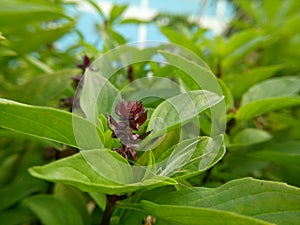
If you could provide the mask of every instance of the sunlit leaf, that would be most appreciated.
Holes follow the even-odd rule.
[[[150,187],[170,184],[174,184],[177,182],[172,179],[160,176],[153,175],[150,179],[142,180],[134,182],[134,177],[130,183],[130,171],[125,162],[120,162],[122,157],[116,153],[109,150],[102,149],[98,150],[89,150],[83,151],[84,154],[79,153],[73,156],[42,166],[38,166],[30,168],[30,172],[33,176],[53,182],[58,182],[74,186],[83,191],[90,192],[102,192],[110,194],[117,194],[131,192],[146,187]],[[95,161],[102,162],[106,162],[105,165],[98,165],[98,168],[92,166],[93,162],[87,161],[94,158]],[[120,158],[118,161],[116,158],[114,162],[111,157],[111,156]],[[119,170],[126,167],[128,171]]]
[[[219,96],[211,92],[199,90],[200,91],[193,91],[178,95],[174,97],[170,98],[159,105],[154,111],[151,116],[150,121],[147,129],[152,131],[151,135],[147,138],[149,139],[165,130],[169,130],[174,128],[179,125],[183,125],[191,119],[197,116],[201,112],[219,103],[224,98],[221,96]]]
[[[8,0],[4,0],[0,2],[0,27],[6,27],[13,26],[17,24],[20,26],[20,24],[27,24],[31,21],[43,21],[52,20],[60,18],[65,18],[72,19],[67,16],[61,8],[53,4],[48,3],[39,1],[40,2],[30,2],[19,0],[13,0],[15,1]]]
[[[38,137],[43,138],[73,146],[77,146],[73,131],[72,116],[82,123],[83,127],[91,132],[92,131],[96,132],[94,125],[83,119],[75,116],[70,113],[64,111],[46,107],[31,106],[3,99],[0,99],[0,127],[31,135]],[[80,130],[79,132],[85,132],[85,130]]]
[[[109,21],[112,22],[114,21],[121,16],[123,12],[127,9],[128,5],[113,5],[112,9],[111,9],[109,17]]]
[[[3,36],[2,35],[1,31],[0,33],[0,41],[3,40],[7,39]]]

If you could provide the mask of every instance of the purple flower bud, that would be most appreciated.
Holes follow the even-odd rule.
[[[83,58],[83,62],[81,64],[77,64],[77,67],[83,70],[84,72],[85,70],[85,69],[89,67],[91,64],[91,59],[86,55],[84,55]]]
[[[150,132],[145,133],[140,135],[135,132],[140,131],[140,127],[144,124],[147,119],[147,111],[145,111],[143,104],[136,101],[129,101],[127,102],[122,98],[115,107],[115,111],[119,118],[119,123],[110,115],[108,117],[108,125],[110,129],[113,133],[112,134],[112,138],[119,138],[123,147],[114,149],[116,151],[125,158],[128,159],[128,154],[132,159],[137,160],[137,156],[136,149],[138,148],[140,141],[146,137]]]
[[[116,114],[120,117],[121,120],[128,121],[130,128],[133,130],[139,131],[142,124],[144,124],[147,118],[147,112],[145,112],[143,104],[136,101],[131,101],[125,102],[125,100],[123,98],[117,105],[115,110]]]

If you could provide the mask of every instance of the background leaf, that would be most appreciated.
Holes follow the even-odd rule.
[[[22,23],[23,25],[36,20],[42,21],[53,20],[61,17],[70,19],[70,17],[66,16],[61,8],[53,4],[47,4],[46,2],[42,1],[29,2],[20,0],[12,0],[14,1],[7,0],[3,0],[0,4],[0,27],[7,27],[16,25]],[[9,21],[6,19],[9,18]]]
[[[20,180],[17,180],[11,184],[4,187],[0,188],[0,198],[1,196],[0,210],[2,210],[7,208],[15,204],[27,196],[35,193],[44,191],[47,189],[48,185],[46,183],[39,181],[41,180],[32,179],[32,177],[28,176],[27,177],[23,177],[23,180],[19,179]]]
[[[71,77],[78,75],[80,70],[76,69],[68,69],[51,73],[53,74],[42,75],[32,79],[25,84],[21,86],[16,87],[8,96],[8,98],[25,103],[29,104],[38,105],[44,105],[54,98],[60,95],[71,82]]]
[[[46,30],[45,28],[36,26],[33,32],[28,31],[24,30],[21,35],[17,36],[11,36],[10,40],[11,42],[9,46],[14,50],[22,54],[29,52],[35,51],[39,50],[40,47],[44,45],[49,45],[59,39],[66,34],[71,31],[71,30],[75,25],[75,21],[73,21],[66,24],[53,26],[52,27],[48,26]],[[26,42],[25,46],[24,42]]]
[[[239,99],[243,94],[245,92],[252,86],[261,81],[273,76],[278,70],[282,68],[282,66],[278,65],[271,65],[273,66],[268,66],[258,67],[242,74],[235,74],[232,81],[225,82],[231,87],[232,93],[234,97]]]
[[[250,103],[256,101],[260,100],[273,98],[280,97],[294,96],[298,94],[300,90],[300,78],[298,77],[284,77],[280,78],[275,78],[267,80],[257,84],[252,87],[243,95],[241,103],[242,106]]]
[[[67,202],[75,208],[82,219],[85,225],[86,224],[90,224],[91,222],[90,213],[89,215],[88,208],[89,198],[83,193],[74,187],[70,187],[72,186],[56,183],[54,189],[53,197],[54,196],[66,202]]]
[[[31,211],[25,207],[17,207],[19,208],[14,208],[9,210],[3,211],[1,211],[0,216],[0,220],[2,225],[16,225],[30,223],[30,222],[35,220],[35,217]]]
[[[256,151],[250,152],[248,155],[254,158],[259,159],[266,161],[272,162],[283,165],[289,165],[293,164],[298,167],[300,167],[299,161],[300,159],[300,142],[298,141],[287,141],[289,142],[285,142],[273,144],[268,145]]]
[[[254,29],[250,29],[239,32],[238,32],[230,37],[230,39],[226,42],[225,40],[223,52],[222,53],[222,49],[219,49],[220,53],[224,55],[224,60],[223,58],[222,64],[224,67],[228,67],[235,63],[238,59],[243,57],[248,53],[258,48],[265,42],[268,40],[268,36],[264,35],[263,31],[259,31]]]
[[[56,225],[60,224],[69,225],[84,225],[82,219],[74,207],[68,203],[62,200],[50,195],[36,195],[28,198],[23,201],[23,204],[28,207],[31,211],[37,215],[45,225]]]
[[[161,31],[171,42],[179,45],[188,49],[193,52],[200,57],[204,58],[204,56],[202,52],[198,46],[191,40],[190,40],[185,36],[168,27],[163,27],[161,30]]]
[[[254,128],[246,128],[237,133],[233,138],[232,142],[230,145],[230,147],[237,146],[247,146],[255,144],[264,142],[269,141],[272,137],[269,133],[263,130],[258,129]]]
[[[278,97],[269,99],[265,99],[254,101],[245,105],[244,105],[240,108],[239,109],[236,114],[236,119],[239,120],[245,120],[250,119],[256,116],[257,116],[273,111],[281,109],[299,105],[300,103],[300,97],[296,96],[297,97]]]
[[[128,5],[113,5],[113,6],[110,12],[109,19],[110,22],[113,22],[122,15],[123,12],[127,9]]]
[[[27,169],[32,166],[41,164],[46,163],[42,153],[41,148],[43,149],[43,146],[39,143],[33,143],[29,144],[28,141],[18,141],[15,139],[16,145],[5,149],[7,151],[2,152],[0,160],[2,165],[1,170],[2,174],[1,174],[0,197],[0,211],[5,209],[9,209],[13,208],[20,203],[20,201],[28,196],[48,190],[49,186],[47,182],[34,178],[28,174]],[[13,156],[17,156],[8,169],[5,175],[5,164],[7,164],[7,160]],[[24,151],[24,147],[27,143],[28,150]]]

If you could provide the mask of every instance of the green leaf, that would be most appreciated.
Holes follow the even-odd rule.
[[[263,7],[262,7],[257,4],[253,4],[253,2],[247,1],[239,1],[238,3],[239,7],[254,19],[260,22],[266,21],[265,20],[265,14],[261,12],[264,10]],[[237,2],[236,0],[235,2]]]
[[[148,175],[151,179],[152,174],[155,173],[156,173],[157,169],[156,160],[155,162],[155,157],[150,149],[148,156],[149,156],[148,159],[148,165],[146,170],[145,171],[145,175],[144,173],[143,179],[147,179]]]
[[[183,125],[193,118],[197,116],[201,112],[219,103],[223,98],[211,92],[202,90],[192,91],[175,96],[168,99],[160,104],[154,111],[151,116],[147,129],[153,131],[145,140],[146,143],[154,137],[159,136],[165,130],[175,129],[179,125]]]
[[[34,176],[43,179],[54,182],[58,182],[74,186],[83,191],[90,192],[101,192],[109,194],[117,194],[131,192],[145,187],[149,187],[172,184],[176,184],[176,182],[172,179],[160,176],[154,176],[150,179],[137,181],[132,180],[132,184],[128,179],[131,177],[127,177],[129,172],[122,171],[126,166],[123,162],[123,166],[120,166],[121,162],[117,164],[116,160],[107,154],[114,154],[113,157],[119,157],[119,160],[125,160],[119,155],[111,150],[101,149],[99,150],[87,150],[69,157],[51,163],[43,166],[38,166],[30,168],[29,172]],[[95,162],[105,162],[104,165],[93,165],[85,159],[91,159],[95,157]],[[98,166],[98,168],[94,167]]]
[[[248,153],[247,155],[254,158],[270,162],[273,162],[277,164],[284,165],[284,166],[293,164],[298,167],[300,167],[299,163],[300,159],[300,142],[298,141],[291,141],[289,142],[285,142],[267,145],[262,149]]]
[[[24,207],[20,207],[16,208],[13,208],[5,211],[1,211],[0,214],[0,220],[2,225],[11,225],[30,224],[34,221],[35,217],[34,216],[30,210]]]
[[[126,44],[126,40],[122,35],[112,28],[110,27],[108,27],[107,30],[109,34],[108,40],[113,41],[111,42],[118,45],[122,45]]]
[[[222,61],[222,65],[225,67],[229,67],[233,64],[239,59],[243,57],[248,53],[256,49],[262,45],[265,42],[270,38],[265,35],[263,31],[260,31],[256,29],[248,29],[243,31],[235,33],[235,34],[230,37],[229,41],[224,43],[224,47],[223,51],[219,50],[222,55],[224,56],[224,60]]]
[[[179,128],[170,131],[166,133],[160,141],[159,145],[156,146],[152,151],[153,155],[158,159],[160,157],[172,147],[175,147],[173,146],[177,144],[180,139],[180,130]],[[149,157],[148,153],[150,152],[146,151],[139,158],[137,162],[140,165],[146,165],[148,161]],[[144,143],[142,141],[141,145],[142,147]]]
[[[229,88],[225,82],[223,80],[219,79],[218,80],[218,81],[221,87],[224,97],[224,98],[226,105],[227,111],[234,108],[234,99],[232,94]]]
[[[104,212],[106,205],[106,195],[105,193],[97,192],[89,192],[89,194],[91,197],[93,199],[103,212]]]
[[[180,87],[175,82],[170,79],[162,79],[157,77],[159,72],[160,71],[153,71],[155,77],[145,77],[138,79],[133,82],[128,86],[122,89],[122,96],[126,99],[142,100],[145,107],[149,106],[155,108],[157,106],[150,103],[157,101],[162,101],[163,99],[167,99],[181,93]],[[172,74],[174,76],[173,68],[168,67]],[[163,75],[166,75],[166,71],[163,69]]]
[[[251,178],[241,178],[243,179],[234,180],[216,188],[208,188],[198,187],[186,189],[171,193],[155,201],[160,204],[176,205],[197,207],[209,209],[226,211],[235,215],[242,215],[249,216],[280,225],[291,224],[297,224],[300,217],[300,189],[296,187],[290,186],[284,183],[259,180]],[[242,223],[226,223],[224,224],[240,224]],[[219,219],[217,224],[221,223],[222,219]]]
[[[49,66],[38,59],[34,57],[31,55],[28,54],[24,56],[24,59],[26,62],[39,70],[44,73],[52,73],[54,72],[52,68],[49,67]],[[18,52],[17,50],[21,49],[20,48],[16,46],[15,48],[17,49],[16,52]]]
[[[194,176],[202,172],[207,170],[212,167],[220,161],[224,156],[226,152],[226,147],[222,144],[223,138],[222,134],[213,138],[209,137],[201,137],[200,141],[197,146],[197,147],[193,153],[189,163],[181,169],[180,173],[176,174],[175,178],[178,180],[186,179],[186,178]]]
[[[9,94],[9,98],[14,100],[19,101],[30,104],[37,105],[44,105],[54,98],[60,95],[71,82],[71,77],[79,73],[79,69],[67,69],[51,73],[53,74],[42,75],[32,79],[25,84],[21,86],[15,88],[11,94]]]
[[[186,55],[186,52],[181,53],[181,52],[175,54],[170,51],[159,51],[166,59],[170,64],[180,70],[184,71],[189,77],[193,79],[196,84],[202,89],[216,94],[217,95],[222,96],[222,91],[215,76],[209,68],[205,64],[201,63],[201,59],[198,57],[196,58],[190,54]],[[224,132],[225,126],[225,117],[226,111],[225,102],[221,101],[220,103],[211,108],[211,115],[214,120],[212,124],[211,131],[212,136],[218,135]]]
[[[254,101],[245,105],[244,105],[240,108],[239,109],[236,114],[236,119],[239,120],[245,120],[250,119],[256,116],[257,116],[273,111],[281,109],[298,105],[300,105],[300,97],[296,96],[297,97],[278,97],[269,99],[265,99]]]
[[[272,137],[269,133],[263,130],[258,129],[254,128],[246,128],[239,132],[234,136],[231,145],[230,143],[230,147],[245,146],[247,146],[264,142],[269,141]]]
[[[27,174],[26,175],[22,175],[22,178],[17,179],[11,183],[7,185],[0,188],[0,196],[1,200],[0,205],[0,210],[2,210],[10,207],[18,202],[25,197],[35,193],[40,192],[46,191],[47,187],[48,189],[48,184],[37,179],[33,179],[32,177]]]
[[[148,20],[133,18],[125,18],[127,19],[122,19],[120,22],[120,24],[133,24],[137,25],[142,24],[146,24],[150,22]]]
[[[274,75],[278,70],[282,68],[282,66],[278,65],[273,65],[271,66],[257,67],[254,69],[249,71],[244,74],[235,76],[233,81],[228,82],[231,88],[233,94],[235,98],[240,98],[243,94],[246,91],[252,86],[259,82],[264,80]]]
[[[198,137],[187,139],[167,149],[158,149],[160,150],[154,149],[153,151],[156,163],[156,167],[159,168],[159,174],[164,176],[173,177],[177,180],[182,180],[200,173],[206,170],[214,165],[225,155],[225,149],[222,145],[223,137],[224,136],[220,135],[214,138],[206,137]],[[144,161],[146,156],[150,157],[149,155],[144,153],[142,157]]]
[[[169,205],[158,205],[148,201],[142,201],[142,205],[148,212],[156,217],[158,221],[162,219],[173,224],[188,225],[199,225],[201,222],[201,225],[232,225],[236,224],[243,225],[270,225],[272,224],[257,219],[236,214],[231,212],[219,210],[204,208]]]
[[[0,41],[3,40],[7,39],[3,36],[2,35],[1,31],[0,33]]]
[[[74,109],[74,114],[81,114],[81,109],[84,113],[84,116],[89,120],[95,123],[98,119],[98,114],[112,114],[114,104],[117,100],[121,98],[119,91],[116,88],[107,78],[101,75],[96,71],[87,70],[87,73],[85,74],[85,78],[82,89],[79,96],[80,100],[80,108],[78,112]]]
[[[82,219],[74,207],[70,204],[62,200],[50,195],[36,195],[23,200],[23,204],[29,208],[32,212],[36,214],[38,218],[42,221],[43,224],[48,225],[56,225],[60,224],[67,225],[82,225],[84,224]]]
[[[84,117],[92,123],[97,125],[102,123],[103,128],[103,121],[99,121],[99,114],[105,115],[114,113],[114,105],[121,97],[120,93],[108,79],[102,75],[108,71],[103,71],[103,74],[99,74],[96,69],[94,70],[86,70],[84,82],[82,85],[82,88],[76,98],[79,99],[79,105],[74,106],[72,111],[75,116],[73,118],[73,124],[74,134],[76,138],[78,146],[83,149],[90,149],[103,148],[105,143],[109,148],[116,140],[111,139],[105,140],[105,136],[109,134],[110,130],[103,134],[103,129],[100,127],[99,131],[92,127],[87,127],[85,123],[79,118]],[[111,72],[111,68],[105,67]],[[77,117],[76,115],[80,115],[82,117]]]
[[[119,154],[117,152],[106,149],[107,150],[103,149],[101,150],[89,151],[81,151],[81,154],[83,157],[91,167],[93,169],[97,172],[102,176],[110,180],[115,183],[127,184],[133,182],[134,179],[133,176],[132,170],[127,160],[125,159]],[[113,170],[117,171],[113,174],[112,172]]]
[[[40,150],[40,148],[44,148],[39,144],[34,143],[30,143],[27,141],[19,141],[14,139],[15,144],[11,147],[4,144],[5,148],[2,149],[0,158],[2,167],[3,166],[8,163],[7,160],[10,160],[11,156],[16,156],[15,160],[11,166],[10,170],[8,174],[8,178],[5,185],[2,184],[0,188],[0,211],[7,208],[11,208],[19,203],[20,200],[35,193],[43,192],[47,191],[49,187],[48,183],[30,176],[27,171],[28,167],[35,165],[39,165],[45,163],[44,156]],[[11,155],[13,151],[17,151],[17,155]],[[2,173],[5,168],[1,167],[1,171]],[[21,148],[25,152],[19,152]],[[10,157],[2,157],[6,155]],[[1,175],[4,176],[3,172]]]
[[[202,58],[204,58],[204,55],[198,46],[193,41],[189,39],[185,36],[184,35],[177,32],[172,29],[167,27],[163,27],[162,29],[161,27],[161,32],[173,43],[177,44],[183,47],[188,49],[193,52],[197,55]]]
[[[90,215],[87,208],[88,203],[89,199],[84,195],[86,194],[81,192],[77,189],[68,185],[60,184],[61,183],[56,183],[54,189],[54,196],[69,203],[75,208],[85,224],[90,224]]]
[[[267,80],[257,84],[252,87],[243,95],[241,103],[241,107],[238,111],[236,115],[236,120],[246,120],[251,118],[271,111],[293,106],[300,104],[300,97],[297,95],[300,90],[300,77],[282,77],[280,78],[275,78]]]
[[[252,87],[244,94],[242,98],[241,105],[243,106],[252,102],[265,99],[269,99],[279,97],[295,96],[300,90],[300,78],[298,77],[282,77],[280,78],[275,78],[267,80],[257,84]]]
[[[109,17],[109,21],[112,22],[114,21],[121,16],[123,12],[127,9],[128,5],[113,5],[112,9],[111,9]]]
[[[59,39],[63,36],[71,31],[71,29],[76,25],[75,21],[73,21],[66,24],[47,28],[47,29],[39,27],[35,27],[35,31],[33,32],[27,32],[23,31],[20,36],[14,37],[12,39],[11,48],[16,51],[21,53],[25,53],[34,51],[39,50],[40,47],[45,45],[49,45]],[[23,43],[25,42],[26,44]]]
[[[5,57],[16,56],[17,54],[18,53],[10,49],[6,46],[1,46],[0,44],[0,55],[1,57]]]
[[[274,129],[274,131],[278,131],[286,129],[292,129],[299,130],[300,126],[300,122],[299,117],[295,116],[292,111],[282,111],[280,112],[274,112],[270,113],[266,119],[266,122],[271,125],[270,126],[269,128]]]
[[[72,119],[76,118],[75,119],[80,122],[85,129],[78,131],[83,133],[87,131],[95,131],[95,126],[87,121],[70,113],[67,112],[46,107],[31,106],[4,99],[0,99],[0,127],[1,127],[19,132],[46,139],[76,147],[77,145],[73,132]]]
[[[65,18],[72,19],[66,15],[62,9],[54,4],[41,1],[30,2],[26,1],[18,0],[10,1],[12,0],[2,0],[0,3],[0,27],[10,27],[15,28],[16,23],[19,27],[29,23],[33,21],[42,21],[53,20],[61,18]]]
[[[102,10],[97,3],[92,0],[87,0],[87,1],[91,6],[95,8],[95,9],[99,14],[101,17],[105,19],[105,16]]]

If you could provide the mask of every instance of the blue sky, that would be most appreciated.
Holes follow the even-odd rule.
[[[200,15],[209,19],[216,17],[217,8],[217,4],[215,0],[101,0],[100,3],[105,5],[118,4],[127,4],[134,8],[133,12],[138,11],[138,7],[141,7],[143,1],[146,3],[146,9],[149,11],[164,12],[192,16],[198,16]],[[101,18],[93,11],[85,9],[79,7],[75,9],[73,8],[67,9],[71,15],[80,15],[78,20],[77,27],[84,37],[87,42],[93,45],[99,44],[99,39],[101,39],[95,28],[95,24],[101,23]],[[139,26],[128,24],[130,25],[121,25],[114,28],[119,32],[130,42],[135,42],[139,40],[139,36],[141,31]],[[145,33],[144,34],[146,40],[153,40],[166,41],[166,38],[159,32],[158,27],[153,24],[150,24],[143,28]],[[73,42],[75,42],[75,36],[68,35],[58,42],[59,48],[65,48]],[[233,7],[227,3],[227,0],[221,0],[225,5],[225,9],[222,15],[222,17],[229,19],[233,14]],[[95,46],[99,48],[101,46]]]

